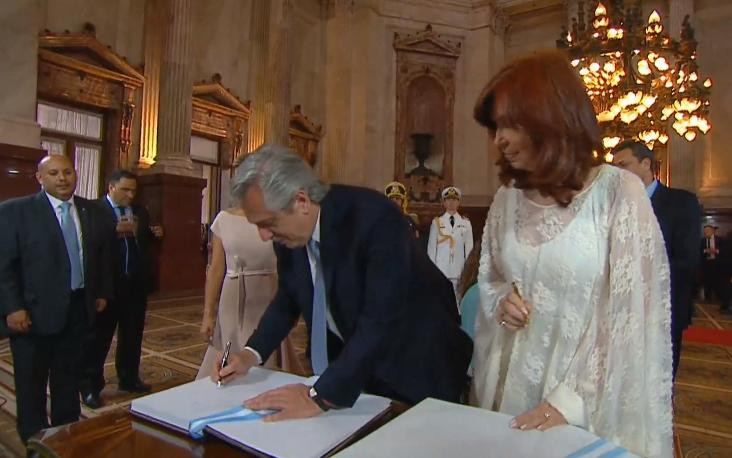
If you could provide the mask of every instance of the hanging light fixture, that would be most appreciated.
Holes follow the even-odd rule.
[[[665,145],[669,139],[668,125],[680,136],[690,142],[695,140],[699,133],[706,134],[711,127],[708,119],[711,78],[701,79],[696,59],[697,43],[687,15],[681,23],[680,41],[672,40],[665,31],[659,13],[654,10],[646,23],[642,23],[640,0],[635,1],[633,6],[625,9],[623,0],[609,0],[610,10],[601,2],[597,3],[592,20],[586,25],[584,15],[584,0],[578,0],[578,17],[572,19],[571,32],[564,28],[556,46],[568,50],[572,66],[576,68],[594,105],[603,135],[603,145],[608,151],[625,139],[641,140],[651,148],[658,142]]]

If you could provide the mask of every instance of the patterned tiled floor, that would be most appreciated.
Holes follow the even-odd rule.
[[[678,458],[732,458],[732,347],[694,343],[684,344],[681,366],[675,389],[675,403],[676,445]],[[207,345],[200,341],[198,329],[201,312],[201,299],[180,300],[164,303],[153,303],[148,312],[143,344],[142,378],[153,385],[154,391],[160,391],[194,379]],[[15,431],[14,419],[15,411],[12,376],[12,366],[7,341],[0,341],[0,457],[24,457],[23,449]],[[136,396],[118,391],[114,363],[114,342],[105,367],[107,386],[102,393],[106,406],[95,411],[83,407],[82,416],[96,416],[127,405]],[[719,314],[714,306],[701,304],[693,325],[721,329],[732,329],[732,316]],[[292,340],[303,363],[307,334],[301,322]]]

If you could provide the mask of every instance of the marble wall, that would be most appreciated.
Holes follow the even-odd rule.
[[[123,56],[135,67],[141,67],[144,61],[143,38],[144,10],[145,0],[38,0],[41,12],[39,30],[47,29],[55,33],[60,33],[66,30],[76,34],[81,31],[85,23],[91,23],[95,26],[97,39],[102,43],[110,47],[117,53]]]
[[[249,99],[249,84],[250,22],[251,0],[218,0],[214,1],[196,1],[192,2],[193,30],[193,81],[210,80],[213,74],[218,73],[222,76],[222,84],[243,100]]]
[[[454,184],[463,189],[468,205],[487,205],[498,184],[494,168],[495,154],[485,131],[472,120],[472,107],[482,87],[506,60],[540,49],[552,48],[568,13],[562,5],[506,17],[496,16],[492,2],[428,0],[293,0],[290,36],[291,104],[300,104],[308,117],[325,128],[317,166],[326,179],[381,189],[394,175],[395,113],[395,57],[393,42],[394,32],[413,33],[432,23],[435,31],[462,44],[462,53],[457,62],[454,114]],[[144,61],[144,0],[7,0],[0,3],[0,36],[22,37],[23,46],[14,46],[12,54],[3,47],[11,71],[2,73],[3,88],[13,83],[19,89],[0,99],[0,143],[8,139],[8,119],[23,119],[31,125],[35,116],[35,85],[27,78],[16,77],[35,73],[34,35],[28,30],[79,31],[86,21],[95,24],[98,39],[138,68]],[[712,103],[712,132],[694,145],[694,185],[710,205],[732,207],[732,160],[725,150],[732,144],[732,130],[723,128],[732,121],[732,62],[726,58],[732,51],[726,32],[732,16],[732,3],[712,0],[694,0],[695,24],[699,46],[699,59],[704,73],[711,75],[715,82]],[[251,0],[193,1],[193,80],[210,79],[213,73],[221,73],[224,84],[243,100],[251,99],[250,36]],[[644,17],[656,8],[668,22],[669,0],[648,0],[643,2]],[[19,20],[21,6],[37,13]],[[136,134],[133,155],[139,147]]]
[[[699,194],[706,208],[717,207],[732,208],[732,142],[732,66],[732,43],[729,39],[730,24],[732,23],[732,2],[720,2],[713,0],[697,0],[695,7],[695,21],[696,37],[699,42],[698,53],[703,74],[711,77],[714,83],[710,107],[712,128],[696,147],[700,161],[698,169]]]
[[[40,128],[35,121],[37,82],[35,76],[37,72],[37,55],[38,43],[37,34],[39,18],[39,6],[36,1],[20,0],[6,0],[0,3],[0,61],[2,65],[0,76],[0,143],[35,148],[40,147]]]
[[[374,2],[365,1],[337,7],[326,21],[326,116],[322,171],[328,179],[383,189],[384,184],[393,179],[394,169],[396,86],[395,53],[393,49],[394,32],[413,33],[424,29],[427,24],[432,24],[433,30],[451,40],[461,42],[462,52],[457,62],[454,114],[454,170],[453,183],[464,190],[467,205],[487,205],[496,185],[493,163],[487,150],[487,133],[472,120],[472,107],[480,91],[502,58],[503,46],[495,43],[503,38],[497,36],[490,5],[476,11],[470,4],[423,1],[408,3],[396,1]]]

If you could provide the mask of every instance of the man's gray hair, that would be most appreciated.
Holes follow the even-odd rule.
[[[299,190],[303,190],[313,202],[320,203],[329,190],[329,186],[317,178],[312,168],[298,155],[288,148],[273,144],[265,144],[253,151],[237,168],[232,183],[231,194],[237,201],[242,199],[252,185],[258,185],[263,192],[266,208],[271,211],[289,210],[296,194]]]

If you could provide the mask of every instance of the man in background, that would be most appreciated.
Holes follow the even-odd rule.
[[[410,213],[408,209],[408,199],[406,187],[401,183],[397,181],[394,181],[386,185],[384,193],[403,213],[406,219],[413,231],[416,238],[419,238],[419,232],[418,227],[419,221],[418,216],[414,213]]]
[[[150,392],[150,386],[142,381],[139,376],[140,357],[148,293],[152,291],[153,282],[151,265],[150,244],[155,234],[162,236],[161,227],[151,228],[148,212],[145,208],[133,203],[137,192],[137,177],[129,171],[117,170],[108,179],[108,193],[97,201],[103,213],[108,236],[112,247],[111,266],[114,273],[115,299],[111,301],[107,310],[100,314],[93,331],[92,343],[85,351],[81,388],[82,401],[90,408],[97,408],[103,405],[100,394],[105,385],[104,364],[114,334],[117,329],[117,343],[115,355],[115,364],[120,390],[141,393]]]
[[[430,229],[428,244],[428,256],[452,283],[455,291],[457,288],[457,283],[466,260],[473,246],[473,233],[470,221],[462,216],[458,212],[462,195],[461,191],[452,185],[444,189],[442,193],[442,199],[445,210],[444,214],[433,219]]]
[[[663,234],[670,266],[671,300],[671,325],[673,352],[673,374],[675,378],[679,362],[683,332],[691,322],[693,307],[694,278],[699,259],[698,242],[700,236],[701,216],[701,209],[696,195],[684,190],[666,187],[655,178],[654,167],[656,162],[655,153],[642,143],[635,141],[625,141],[617,146],[613,152],[613,164],[637,175],[643,182]]]
[[[3,332],[9,334],[14,368],[18,432],[24,444],[35,433],[49,426],[47,411],[47,384],[51,395],[51,425],[56,426],[77,421],[80,413],[79,394],[79,374],[82,346],[97,313],[103,311],[112,295],[112,276],[109,258],[109,238],[106,234],[100,209],[92,202],[74,195],[77,181],[76,172],[69,158],[62,155],[49,155],[40,160],[36,176],[43,190],[36,194],[9,200],[0,204],[0,324]]]
[[[729,297],[730,280],[729,269],[730,254],[727,240],[717,235],[717,227],[711,224],[706,224],[703,229],[703,236],[700,249],[701,253],[701,260],[702,281],[705,301],[711,303],[714,297],[720,302],[720,312],[724,314],[728,314],[732,313],[730,308]]]

